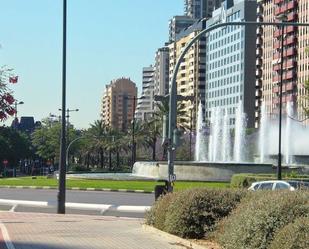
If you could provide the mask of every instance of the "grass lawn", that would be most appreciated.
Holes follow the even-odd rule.
[[[153,181],[138,181],[104,180],[95,180],[73,179],[67,179],[67,187],[94,188],[106,188],[115,190],[119,189],[138,190],[153,191],[155,185],[160,183]],[[36,179],[32,179],[32,177],[20,177],[16,178],[4,178],[0,179],[0,186],[43,186],[58,187],[58,181],[55,179],[48,179],[45,177],[37,177]],[[175,183],[175,190],[188,189],[186,188],[201,187],[224,188],[229,187],[229,183],[213,182],[179,182],[181,181]]]

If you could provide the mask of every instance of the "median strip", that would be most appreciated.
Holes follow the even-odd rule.
[[[138,193],[154,193],[154,191],[139,190],[121,189],[100,188],[88,188],[72,187],[68,187],[67,190],[71,190],[88,191],[102,191],[117,192],[121,192]],[[0,188],[7,188],[26,189],[57,189],[57,187],[55,186],[16,186],[4,185],[0,185]]]

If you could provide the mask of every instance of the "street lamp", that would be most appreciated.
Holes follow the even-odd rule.
[[[57,213],[61,214],[65,214],[65,202],[66,180],[66,143],[66,126],[65,121],[66,99],[66,48],[67,14],[67,0],[63,0],[63,41],[62,64],[62,111],[61,134],[61,144],[60,148],[59,169],[59,175],[58,196],[58,200]]]
[[[66,116],[65,116],[67,120],[66,119],[67,129],[66,127],[67,131],[67,143],[69,143],[69,129],[70,125],[69,120],[70,116],[69,113],[72,112],[77,112],[80,110],[78,109],[68,109],[70,108],[66,109]],[[62,111],[62,109],[60,108],[57,110]]]
[[[283,81],[283,69],[284,49],[284,26],[280,26],[281,34],[281,55],[280,70],[280,74],[279,93],[279,132],[278,137],[279,135],[278,142],[278,156],[277,175],[277,179],[280,180],[282,179],[282,154],[281,150],[282,138],[282,107]],[[276,19],[281,21],[282,23],[286,21],[288,17],[284,14],[282,14],[275,17]]]
[[[23,101],[19,101],[19,103],[16,99],[14,104],[15,106],[15,120],[17,117],[17,106],[20,105],[24,104],[24,102]]]

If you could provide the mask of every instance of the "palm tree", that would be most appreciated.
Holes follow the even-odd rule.
[[[98,152],[99,156],[100,167],[104,169],[104,160],[105,162],[104,154],[104,150],[107,145],[108,129],[104,124],[102,120],[96,120],[87,131],[87,136],[89,140],[89,145],[91,145],[87,148],[89,149],[88,154],[90,151],[94,151]]]

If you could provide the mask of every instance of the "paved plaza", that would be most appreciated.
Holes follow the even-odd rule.
[[[142,227],[144,219],[111,217],[80,215],[65,215],[33,213],[0,212],[0,226],[1,230],[0,239],[0,248],[11,249],[83,249],[87,248],[92,249],[169,249],[183,249],[188,247],[183,245],[176,239],[164,236],[151,230],[146,230]]]

